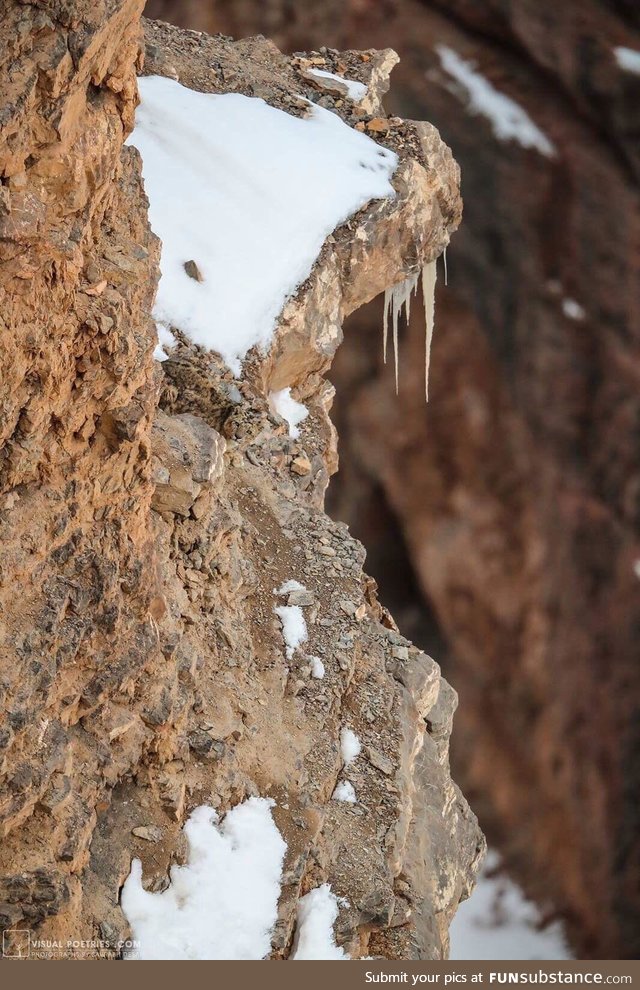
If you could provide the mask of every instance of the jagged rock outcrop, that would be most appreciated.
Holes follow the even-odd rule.
[[[449,254],[450,286],[439,285],[430,408],[422,403],[420,320],[403,346],[400,400],[374,346],[381,319],[379,307],[357,314],[331,373],[338,390],[336,412],[342,452],[341,470],[332,488],[332,511],[349,522],[368,548],[374,574],[391,574],[385,596],[401,584],[412,596],[414,611],[427,605],[436,625],[422,627],[423,643],[447,642],[447,674],[464,698],[454,745],[454,766],[487,831],[528,893],[565,921],[579,957],[616,958],[639,955],[640,897],[634,879],[639,867],[637,630],[640,619],[636,562],[640,549],[638,510],[638,256],[639,220],[637,113],[640,75],[623,69],[614,55],[618,45],[640,52],[640,14],[630,2],[511,0],[397,0],[327,4],[210,0],[150,0],[151,15],[177,16],[185,26],[243,33],[265,31],[287,50],[325,45],[394,46],[402,55],[387,104],[393,112],[432,120],[450,145],[462,168],[466,218]],[[448,46],[526,112],[556,147],[552,158],[497,138],[486,115],[467,112],[468,92],[445,71],[436,49]],[[391,547],[388,536],[394,519],[398,528]]]
[[[239,381],[216,359],[182,338],[162,366],[152,361],[155,333],[150,312],[158,276],[159,245],[149,228],[138,153],[122,144],[134,121],[137,70],[168,75],[204,92],[240,91],[285,108],[316,92],[295,62],[261,38],[238,43],[147,23],[145,63],[139,0],[9,5],[0,30],[1,76],[9,82],[0,131],[0,339],[2,376],[0,538],[3,548],[0,594],[1,773],[0,928],[29,927],[42,939],[94,938],[112,955],[128,930],[117,899],[133,855],[140,856],[151,889],[163,887],[168,865],[182,854],[180,827],[189,808],[206,801],[222,813],[252,793],[275,798],[274,816],[288,847],[274,954],[289,954],[298,896],[325,879],[350,902],[340,913],[336,935],[352,954],[439,958],[447,951],[449,918],[471,887],[484,845],[476,821],[448,773],[448,741],[456,698],[435,663],[401,636],[363,571],[363,548],[322,510],[325,488],[337,462],[335,433],[328,416],[334,390],[323,377],[340,341],[345,315],[441,252],[460,217],[457,166],[432,126],[385,122],[385,142],[400,154],[395,201],[372,203],[330,237],[305,285],[287,305],[268,355],[252,354]],[[287,661],[276,615],[277,589],[291,577],[304,583],[309,645]],[[330,800],[341,769],[338,734],[346,722],[359,733],[365,754],[347,773],[358,791],[358,805]],[[269,391],[291,385],[310,410],[302,439],[294,440],[269,406]],[[384,55],[343,53],[377,99],[386,86]],[[311,678],[311,656],[321,657],[326,676]]]

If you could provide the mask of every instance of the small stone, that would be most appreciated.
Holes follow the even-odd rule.
[[[338,603],[340,608],[347,616],[352,616],[356,614],[357,608],[355,604],[349,600],[342,600]]]
[[[365,751],[370,763],[379,770],[386,775],[389,776],[393,774],[394,768],[392,761],[379,751],[372,747],[366,747]]]
[[[162,837],[163,831],[160,827],[153,825],[146,826],[138,826],[132,829],[132,834],[137,837],[146,841],[153,842],[159,841]]]
[[[343,653],[336,653],[336,658],[341,670],[345,671],[349,669],[349,661],[347,656]]]
[[[225,749],[224,742],[213,739],[206,730],[201,729],[197,729],[188,734],[188,741],[190,748],[202,758],[219,759],[224,755]]]
[[[290,606],[296,606],[307,607],[313,605],[315,601],[314,593],[305,589],[290,591],[287,600],[287,604]]]
[[[311,463],[307,457],[303,455],[300,455],[293,460],[291,466],[292,472],[300,476],[304,476],[309,474],[311,470]]]
[[[389,131],[389,122],[386,118],[376,117],[369,121],[366,125],[367,130],[376,133],[381,133]]]
[[[328,546],[319,546],[318,551],[321,555],[329,557],[336,557],[336,551],[332,547]]]
[[[407,647],[403,646],[393,646],[391,652],[393,657],[397,659],[407,661],[409,656]]]
[[[404,641],[403,640],[399,633],[392,629],[386,629],[384,633],[386,637],[391,643],[395,645],[402,646]]]
[[[366,604],[362,603],[356,610],[354,614],[357,621],[360,622],[364,617],[366,613]]]
[[[54,774],[48,787],[44,795],[40,798],[39,803],[44,810],[51,813],[65,802],[70,794],[71,788],[71,784],[69,778],[61,774]]]
[[[204,278],[199,268],[194,260],[187,260],[183,266],[186,273],[189,277],[200,283],[204,282]]]

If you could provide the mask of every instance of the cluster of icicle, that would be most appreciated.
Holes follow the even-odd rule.
[[[436,261],[434,260],[424,265],[421,271],[385,291],[383,325],[383,353],[385,364],[387,357],[387,343],[389,324],[389,315],[391,315],[392,335],[394,353],[396,394],[398,390],[398,324],[400,315],[404,307],[407,323],[410,316],[410,302],[412,293],[417,293],[418,283],[421,274],[426,328],[425,357],[425,395],[428,402],[429,368],[431,347],[434,325],[436,270]]]

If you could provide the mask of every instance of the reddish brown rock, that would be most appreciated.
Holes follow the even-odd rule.
[[[445,956],[451,915],[472,887],[485,844],[476,821],[448,773],[448,731],[433,738],[426,718],[440,708],[449,727],[456,701],[436,663],[400,636],[362,568],[365,553],[343,526],[328,519],[321,503],[335,460],[335,433],[328,417],[333,391],[323,377],[341,340],[341,318],[442,250],[461,217],[457,166],[433,127],[395,120],[385,140],[399,152],[395,198],[371,203],[329,238],[303,288],[285,307],[269,354],[252,353],[240,379],[181,336],[162,366],[153,364],[154,329],[150,314],[158,273],[159,244],[150,232],[137,152],[122,146],[133,120],[142,41],[137,0],[92,4],[22,4],[15,0],[0,28],[8,101],[0,121],[1,208],[0,337],[0,537],[3,549],[0,589],[0,744],[0,927],[29,928],[42,940],[91,939],[89,954],[115,956],[128,929],[117,898],[134,854],[141,857],[148,886],[164,887],[169,866],[185,852],[180,827],[194,806],[209,802],[222,814],[254,793],[274,797],[276,822],[288,846],[273,952],[280,958],[290,954],[299,896],[325,880],[343,898],[336,934],[350,953],[400,958]],[[299,110],[300,66],[263,38],[237,43],[147,24],[147,68],[207,92],[239,91]],[[294,576],[304,583],[308,646],[288,656],[275,610],[280,585]],[[340,730],[347,719],[378,758],[348,769],[358,793],[358,807],[331,799],[341,772]],[[310,410],[298,444],[270,408],[269,391],[291,385]],[[388,55],[340,55],[368,78],[377,115]],[[320,662],[324,678],[310,676]]]
[[[634,880],[640,867],[638,803],[640,683],[636,659],[640,609],[635,561],[640,555],[638,424],[640,418],[638,128],[639,76],[621,70],[613,55],[616,45],[640,50],[640,16],[633,2],[506,0],[324,4],[232,3],[195,0],[178,14],[173,0],[153,0],[149,11],[199,27],[245,34],[267,30],[284,47],[391,45],[402,55],[387,106],[401,115],[433,120],[461,163],[466,217],[449,253],[449,288],[439,285],[429,408],[422,400],[422,330],[419,317],[401,348],[401,395],[395,400],[390,373],[379,362],[380,306],[352,321],[332,375],[336,384],[342,470],[333,484],[332,505],[369,548],[371,565],[390,597],[400,585],[416,604],[426,600],[436,619],[425,642],[438,657],[446,637],[449,675],[464,697],[458,717],[457,769],[486,827],[529,892],[567,921],[579,955],[615,957],[638,955],[640,899]],[[474,65],[496,88],[520,104],[557,149],[553,158],[496,138],[486,117],[467,112],[465,94],[443,70],[435,47],[444,43]],[[394,547],[385,534],[396,526]]]

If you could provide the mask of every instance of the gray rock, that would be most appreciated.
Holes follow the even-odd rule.
[[[159,826],[153,825],[145,825],[132,828],[132,834],[138,838],[151,842],[157,842],[162,838],[163,830]]]

